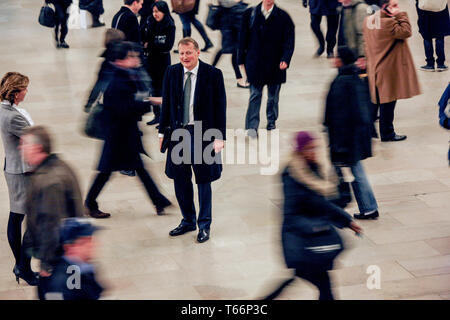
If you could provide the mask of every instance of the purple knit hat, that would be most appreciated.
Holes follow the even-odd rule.
[[[315,137],[309,132],[305,131],[301,131],[296,134],[295,141],[296,142],[295,149],[297,151],[302,151],[305,146],[309,143],[315,139]]]

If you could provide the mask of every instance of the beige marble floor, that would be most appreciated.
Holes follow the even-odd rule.
[[[100,197],[101,207],[113,213],[112,219],[94,222],[107,228],[99,234],[100,245],[98,261],[102,279],[109,288],[104,298],[115,299],[252,299],[261,296],[274,279],[289,275],[283,264],[280,243],[281,201],[279,177],[259,175],[259,165],[225,165],[222,179],[213,184],[213,222],[210,241],[197,245],[194,233],[171,239],[167,233],[181,220],[178,206],[164,216],[156,216],[137,179],[116,174]],[[448,204],[450,192],[450,173],[446,159],[449,134],[438,126],[436,104],[450,77],[450,73],[424,73],[417,71],[424,94],[398,103],[395,122],[398,133],[408,134],[408,140],[398,143],[374,143],[374,157],[364,163],[380,207],[381,219],[363,223],[365,238],[356,238],[348,231],[342,232],[347,244],[347,251],[340,256],[331,274],[337,299],[450,299],[450,214]],[[67,38],[71,50],[57,50],[53,47],[51,30],[38,26],[37,17],[42,0],[1,0],[0,5],[0,74],[10,71],[18,71],[31,76],[29,93],[23,105],[31,114],[36,123],[48,126],[53,134],[55,147],[77,172],[84,193],[91,182],[101,144],[82,135],[80,130],[84,117],[82,107],[89,89],[96,77],[104,29],[71,30]],[[285,159],[290,147],[290,134],[301,129],[313,130],[322,136],[320,122],[322,116],[324,96],[335,73],[325,58],[312,59],[315,43],[309,25],[308,12],[295,0],[278,1],[279,5],[288,10],[296,25],[296,48],[288,74],[289,82],[281,88],[279,120],[281,159]],[[6,227],[9,208],[6,186],[3,177],[0,181],[0,299],[35,299],[35,289],[22,284],[17,285],[11,273],[13,262],[6,236]],[[249,92],[236,88],[229,56],[224,56],[218,66],[224,71],[228,99],[227,128],[243,128]],[[152,157],[145,161],[164,193],[175,201],[172,183],[163,173],[164,157],[156,151],[157,135],[153,128],[141,126],[145,133],[144,142]],[[424,63],[422,40],[417,31],[417,16],[411,1],[400,0],[400,6],[407,9],[414,31],[413,37],[408,40],[417,67]],[[285,299],[314,299],[318,293],[308,283],[298,280],[279,297]],[[369,265],[377,265],[381,271],[381,288],[369,290],[366,285]],[[121,0],[105,0],[105,21],[109,24]],[[219,43],[220,33],[208,30],[215,44]],[[204,61],[211,62],[212,52],[200,55]],[[199,16],[204,20],[207,8],[203,4]],[[179,19],[175,16],[178,29],[177,39],[182,35]],[[447,55],[450,56],[450,38],[446,38]],[[353,212],[357,209],[353,203],[348,212]],[[264,111],[261,126],[266,124]],[[192,36],[201,39],[195,30]]]

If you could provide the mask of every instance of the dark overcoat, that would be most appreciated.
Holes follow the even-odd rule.
[[[295,44],[295,27],[288,13],[274,5],[273,10],[268,19],[266,20],[261,11],[262,2],[254,8],[250,8],[245,11],[243,16],[238,54],[238,65],[244,64],[247,74],[249,83],[256,85],[275,84],[286,83],[286,70],[280,70],[279,66],[282,61],[286,62],[289,66],[294,50]]]
[[[248,6],[248,4],[241,1],[230,8],[222,7],[220,14],[220,29],[222,36],[222,53],[231,53],[235,52],[238,48],[239,42],[239,36],[242,23],[242,18],[245,11]]]
[[[327,200],[326,198],[306,187],[306,185],[294,178],[289,172],[289,166],[282,172],[282,178],[284,198],[283,211],[284,215],[282,227],[282,243],[284,256],[287,267],[304,270],[308,270],[319,267],[327,270],[332,269],[332,261],[330,265],[315,266],[306,264],[300,258],[304,234],[303,231],[307,227],[305,218],[310,217],[321,217],[322,219],[339,228],[348,227],[352,220],[350,215],[340,208]]]
[[[123,5],[120,10],[114,15],[111,26],[113,28],[121,30],[125,35],[125,40],[128,41],[140,43],[140,31],[138,19],[136,15],[128,8]]]
[[[359,77],[357,67],[353,65],[347,65],[339,69],[339,73],[332,83],[326,101],[324,123],[328,130],[329,143],[331,160],[334,163],[345,165],[352,165],[359,161],[372,156],[371,147],[371,133],[373,124],[370,117],[370,108],[369,104],[370,98],[367,86]]]
[[[431,40],[429,39],[444,37],[450,35],[450,20],[448,6],[442,11],[436,12],[426,11],[419,9],[418,5],[418,1],[416,1],[416,7],[418,15],[418,20],[419,32],[424,39]]]
[[[150,103],[140,101],[135,99],[135,95],[138,91],[138,79],[134,79],[133,74],[128,70],[120,69],[114,66],[115,70],[114,75],[104,94],[104,107],[109,116],[109,120],[106,130],[106,136],[101,156],[98,167],[98,171],[105,172],[124,170],[133,170],[144,167],[139,153],[145,153],[142,142],[138,122],[144,114],[150,111]]]
[[[316,15],[325,16],[338,14],[337,10],[336,10],[339,5],[340,5],[338,1],[336,0],[309,0],[309,3],[310,13]]]
[[[222,72],[218,69],[199,60],[199,66],[196,83],[194,101],[194,121],[202,121],[202,135],[209,129],[218,129],[222,135],[224,141],[226,138],[226,96]],[[165,128],[169,127],[173,131],[182,127],[183,109],[183,90],[184,70],[182,64],[178,63],[169,67],[164,78],[163,89],[163,100],[161,112],[159,133],[164,134]],[[210,164],[205,163],[202,158],[201,164],[193,164],[195,179],[197,184],[211,182],[220,178],[222,169],[222,164],[217,162]],[[172,179],[183,174],[183,164],[179,165],[173,163],[171,156],[172,149],[179,142],[175,141],[171,141],[167,151],[167,158],[165,170],[166,175]],[[202,144],[202,150],[212,143],[212,141],[204,141]]]

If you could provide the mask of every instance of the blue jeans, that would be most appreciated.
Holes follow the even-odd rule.
[[[250,84],[250,98],[247,112],[246,117],[245,129],[258,129],[259,124],[260,120],[260,109],[261,105],[262,93],[264,85],[256,85]],[[276,84],[274,85],[267,85],[268,91],[267,110],[266,108],[267,119],[268,123],[272,123],[274,124],[278,117],[278,107],[279,95],[281,84]]]
[[[369,213],[377,210],[378,206],[372,189],[367,178],[363,167],[361,161],[359,161],[349,167],[354,177],[354,180],[351,184],[352,188],[359,210],[361,214]],[[337,175],[342,179],[342,172],[340,167],[335,167]]]
[[[440,37],[442,38],[436,38],[435,50],[434,50],[433,45],[433,39],[424,39],[424,46],[426,58],[427,65],[434,66],[435,61],[434,56],[434,51],[435,51],[437,57],[436,62],[438,66],[443,65],[445,61],[444,39],[444,37]]]

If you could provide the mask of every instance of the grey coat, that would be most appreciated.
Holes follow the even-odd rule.
[[[4,172],[12,174],[21,174],[30,171],[30,167],[24,162],[19,149],[18,150],[21,135],[23,130],[31,125],[24,116],[8,102],[4,101],[0,105],[0,128],[1,136],[4,148],[5,155]]]

